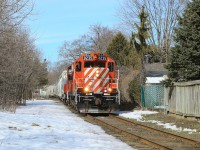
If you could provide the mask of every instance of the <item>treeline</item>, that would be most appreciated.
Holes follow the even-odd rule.
[[[99,25],[95,25],[91,26],[88,33],[84,35],[80,38],[70,42],[65,41],[60,51],[61,57],[63,57],[66,62],[69,62],[75,59],[81,52],[88,51],[108,52],[108,53],[113,59],[117,61],[118,67],[120,71],[120,79],[121,99],[124,101],[134,102],[139,103],[140,99],[140,85],[144,83],[145,77],[144,62],[146,57],[150,63],[158,62],[160,63],[167,62],[170,54],[170,48],[173,43],[172,36],[174,27],[177,25],[177,15],[181,14],[186,5],[186,1],[181,1],[177,0],[171,1],[159,0],[151,1],[149,0],[139,1],[125,0],[118,12],[120,12],[118,15],[121,20],[121,25],[116,29],[106,27]]]
[[[175,44],[172,49],[171,52],[170,62],[167,66],[167,68],[169,72],[168,77],[169,75],[169,79],[164,82],[166,86],[170,86],[173,85],[173,82],[185,82],[195,80],[200,80],[200,27],[200,0],[192,0],[187,6],[182,16],[178,18],[178,25],[176,29],[175,27],[175,34],[174,38]]]
[[[23,21],[30,15],[32,11],[34,6],[31,0],[14,0],[10,1],[6,0],[1,0],[0,3],[0,109],[14,111],[17,103],[25,103],[25,99],[31,98],[33,89],[36,87],[47,83],[47,65],[46,61],[41,62],[40,53],[38,49],[34,46],[34,40],[30,37],[29,30],[22,25]]]
[[[50,68],[48,76],[49,84],[55,84],[57,81],[59,76],[62,72],[62,71],[66,69],[66,65],[67,67],[69,63],[70,64],[84,52],[90,52],[94,51],[103,53],[106,52],[107,49],[112,40],[117,33],[117,29],[112,29],[108,27],[103,26],[100,24],[90,25],[89,29],[88,33],[87,33],[76,39],[72,41],[64,41],[60,49],[59,50],[59,55],[61,60],[52,66]]]
[[[170,81],[186,81],[189,79],[198,79],[189,77],[195,73],[196,78],[199,74],[199,60],[195,59],[195,63],[191,58],[199,58],[199,52],[198,45],[196,40],[199,34],[197,29],[198,27],[198,19],[192,19],[197,21],[197,28],[194,29],[194,36],[191,36],[190,30],[186,31],[181,29],[179,31],[178,27],[185,23],[192,22],[191,20],[186,22],[179,17],[183,15],[183,13],[191,2],[188,0],[172,0],[168,1],[164,0],[134,0],[136,1],[126,0],[122,4],[118,11],[118,17],[122,20],[120,25],[117,29],[105,27],[101,25],[94,25],[89,28],[89,32],[74,41],[65,41],[60,50],[60,55],[64,62],[70,63],[83,52],[94,51],[103,52],[107,52],[113,59],[117,61],[118,67],[120,71],[120,88],[122,97],[122,101],[128,101],[140,103],[140,85],[145,83],[145,69],[144,64],[145,62],[154,63],[163,63],[168,64],[169,76],[172,80]],[[188,42],[188,36],[192,38],[196,37],[193,50],[196,48],[196,52],[193,53],[188,51],[188,47],[193,44],[186,45]],[[179,32],[183,32],[177,37],[180,38],[184,37],[182,44],[188,46],[184,50],[180,50],[179,42],[175,36]],[[182,72],[185,72],[188,78],[182,78]],[[184,60],[188,60],[186,56],[190,56],[189,60],[185,64]],[[195,69],[191,69],[193,64],[196,66]],[[193,25],[186,27],[193,29]],[[198,3],[200,1],[198,0],[193,0]]]
[[[147,39],[148,41],[149,35],[149,30],[150,30],[148,13],[146,12],[144,7],[142,7],[139,14],[140,21],[137,25],[136,23],[137,29],[134,33],[133,31],[132,34],[130,38],[126,39],[124,35],[120,32],[115,36],[110,44],[107,49],[107,53],[117,62],[118,66],[120,69],[121,76],[120,83],[121,95],[122,101],[129,102],[134,102],[139,105],[140,99],[140,85],[145,83],[144,55],[145,56],[150,55],[151,57],[151,62],[153,62],[155,55],[156,57],[156,52],[154,52],[154,47],[148,44]]]

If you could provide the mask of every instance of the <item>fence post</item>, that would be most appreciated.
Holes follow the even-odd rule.
[[[141,97],[142,107],[145,107],[145,102],[144,89],[144,85],[141,85]]]

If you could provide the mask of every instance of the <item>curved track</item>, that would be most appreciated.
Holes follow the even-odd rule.
[[[166,132],[153,128],[133,122],[127,119],[120,117],[112,115],[111,115],[107,117],[94,117],[90,115],[87,115],[87,118],[91,120],[91,122],[94,122],[103,127],[110,130],[110,131],[115,132],[112,134],[119,136],[121,135],[123,137],[118,137],[123,140],[125,139],[124,137],[128,138],[128,139],[132,144],[127,143],[132,146],[139,149],[200,149],[200,142],[173,134]]]

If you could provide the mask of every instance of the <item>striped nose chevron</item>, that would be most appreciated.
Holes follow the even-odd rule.
[[[99,93],[103,91],[104,87],[108,87],[109,85],[109,69],[107,68],[87,68],[84,73],[84,79],[85,79],[84,83],[85,87],[87,87],[93,91],[95,93]]]

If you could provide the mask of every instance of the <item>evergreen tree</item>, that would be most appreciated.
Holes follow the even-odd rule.
[[[141,56],[142,60],[144,56],[144,55],[148,50],[147,51],[148,47],[146,40],[149,38],[148,29],[149,31],[148,24],[148,15],[145,11],[143,6],[139,15],[140,21],[140,25],[136,24],[137,29],[137,33],[133,34],[132,33],[132,38],[134,42],[135,47],[138,52]],[[135,39],[137,38],[138,40]]]
[[[145,80],[145,76],[144,59],[144,55],[147,54],[148,54],[150,48],[147,44],[146,40],[149,38],[148,31],[149,30],[148,25],[148,15],[145,11],[143,6],[139,15],[140,21],[140,25],[136,24],[137,30],[138,30],[136,34],[132,33],[132,40],[134,44],[135,48],[138,53],[140,57],[140,66],[139,64],[141,75],[140,80],[140,84],[144,84]]]
[[[136,49],[134,45],[134,38],[135,37],[131,36],[129,44],[129,52],[125,59],[126,59],[126,65],[129,67],[133,67],[134,69],[139,70],[141,67],[141,59],[139,54]]]
[[[193,0],[193,1],[189,3],[186,9],[183,14],[183,16],[178,18],[179,25],[177,29],[175,29],[175,36],[174,38],[176,43],[174,47],[171,52],[172,52],[170,63],[170,64],[166,66],[169,71],[169,77],[171,81],[176,82],[195,80],[196,80],[200,79],[200,0]]]
[[[118,65],[126,65],[126,62],[125,57],[128,55],[129,51],[128,42],[124,35],[120,32],[118,32],[116,36],[113,39],[111,43],[108,47],[107,52],[111,58],[112,58],[116,61]]]

